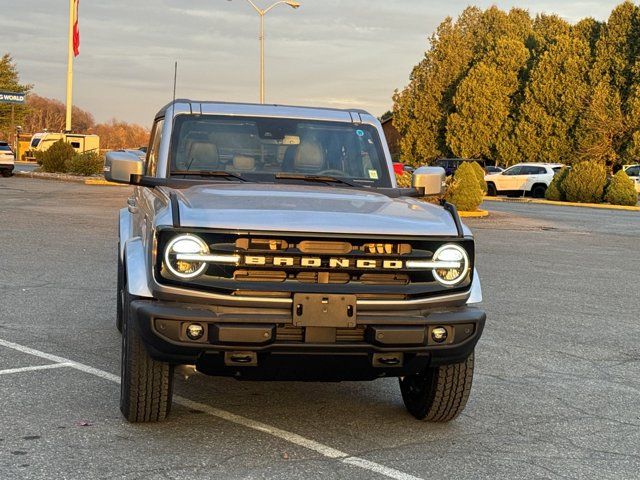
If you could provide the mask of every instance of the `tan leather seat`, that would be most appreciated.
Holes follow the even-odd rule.
[[[219,164],[219,156],[217,146],[209,142],[201,142],[195,141],[190,145],[187,162],[189,170],[194,171],[213,171],[217,169]]]
[[[295,153],[293,169],[296,172],[308,172],[315,173],[324,169],[325,161],[324,151],[321,144],[317,141],[313,139],[308,139],[301,142]]]
[[[233,166],[232,171],[239,172],[250,172],[255,170],[255,159],[252,157],[241,155],[236,155],[233,159]]]

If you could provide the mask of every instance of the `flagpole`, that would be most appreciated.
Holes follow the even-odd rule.
[[[69,0],[69,18],[68,41],[68,57],[67,80],[66,103],[66,111],[65,132],[71,132],[72,126],[71,116],[72,112],[72,102],[73,80],[73,60],[74,56],[73,47],[73,32],[75,16],[74,7],[75,0]]]

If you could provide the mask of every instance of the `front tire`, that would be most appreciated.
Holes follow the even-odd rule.
[[[168,363],[155,360],[149,355],[136,328],[132,325],[129,312],[133,297],[127,293],[125,287],[123,310],[124,308],[121,362],[121,384],[120,409],[126,419],[130,422],[135,423],[163,421],[168,415],[171,407],[173,390],[173,367]]]
[[[472,385],[474,366],[474,352],[467,359],[460,363],[427,368],[425,372],[421,374],[408,376],[400,379],[400,387],[403,400],[408,411],[417,419],[432,422],[448,422],[456,418],[465,409]]]

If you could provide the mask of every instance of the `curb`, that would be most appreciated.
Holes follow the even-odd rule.
[[[460,217],[465,218],[484,218],[488,216],[489,216],[489,212],[486,210],[482,210],[480,209],[476,211],[460,211],[458,212]]]
[[[95,178],[84,179],[84,184],[89,185],[110,186],[127,186],[125,185],[113,182],[110,182],[103,179]]]
[[[576,207],[615,210],[632,211],[636,211],[640,212],[640,207],[636,206],[628,206],[604,204],[583,203],[554,201],[528,198],[511,198],[489,197],[484,197],[483,201],[495,202],[518,203],[529,203],[547,205],[561,206]]]
[[[14,171],[14,175],[18,177],[44,180],[65,182],[72,183],[76,183],[95,186],[124,186],[119,184],[111,182],[107,182],[106,180],[99,178],[90,178],[79,176],[63,174],[57,174],[42,172],[28,172]]]
[[[14,176],[19,177],[26,178],[30,178],[44,180],[57,181],[71,183],[79,183],[83,184],[85,182],[85,178],[73,176],[61,174],[50,174],[42,172],[28,172],[14,171]]]

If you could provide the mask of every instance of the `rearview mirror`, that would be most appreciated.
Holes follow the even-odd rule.
[[[422,195],[426,196],[435,195],[441,195],[444,191],[446,176],[445,170],[441,167],[420,167],[413,172],[412,181],[412,186],[420,190]]]
[[[106,154],[104,166],[104,176],[107,181],[130,184],[131,180],[131,175],[142,175],[144,172],[144,162],[138,156],[131,152],[121,151],[111,151]]]

